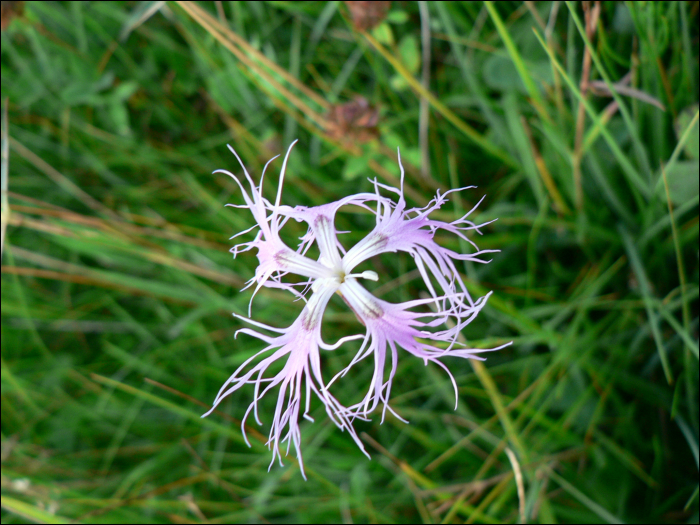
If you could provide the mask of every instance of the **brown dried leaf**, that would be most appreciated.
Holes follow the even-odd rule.
[[[378,133],[376,126],[378,122],[379,114],[378,109],[370,105],[368,101],[362,97],[357,97],[353,101],[343,104],[333,105],[330,109],[326,117],[326,132],[329,138],[338,141],[344,141],[349,140],[357,142],[367,142],[377,137]]]
[[[367,30],[374,27],[383,21],[391,5],[391,1],[346,1],[345,3],[349,10],[352,17],[353,24],[357,30]]]
[[[10,22],[13,18],[21,16],[23,14],[24,6],[24,1],[1,1],[1,21],[0,26],[3,31],[7,28]]]

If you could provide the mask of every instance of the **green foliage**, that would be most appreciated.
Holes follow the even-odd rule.
[[[429,89],[423,88],[421,18],[418,3],[396,2],[372,30],[356,30],[344,2],[123,3],[115,2],[28,3],[2,34],[2,101],[7,105],[2,180],[2,518],[4,522],[478,522],[698,522],[698,9],[693,2],[604,3],[593,26],[596,4],[550,3],[428,2],[431,48]],[[247,314],[250,291],[238,292],[256,269],[254,253],[231,260],[229,237],[253,225],[247,211],[222,206],[241,202],[239,188],[217,168],[241,172],[225,143],[233,145],[256,180],[268,158],[283,152],[295,137],[301,140],[290,157],[283,202],[316,206],[371,187],[366,178],[397,184],[396,146],[401,147],[411,204],[425,205],[438,189],[478,185],[453,197],[440,217],[456,219],[485,195],[477,221],[499,218],[478,240],[480,247],[501,250],[489,265],[464,265],[465,281],[476,296],[495,291],[480,317],[463,333],[472,345],[488,347],[512,339],[515,344],[480,363],[449,362],[461,390],[456,412],[451,385],[443,372],[400,354],[391,406],[411,424],[388,418],[356,423],[372,461],[328,420],[321,404],[311,402],[315,422],[301,423],[308,483],[303,481],[293,458],[271,468],[265,442],[274,398],[261,403],[262,428],[250,420],[251,449],[243,442],[239,422],[253,394],[240,390],[207,419],[200,418],[229,374],[261,348],[259,341],[233,334],[243,325],[230,313]],[[410,257],[392,256],[374,262],[378,294],[393,302],[418,297],[422,290]],[[333,105],[348,102],[362,96],[379,111],[376,133],[360,139],[361,124],[350,122],[340,135],[324,127]],[[252,305],[256,321],[288,327],[302,307],[278,291],[262,290]],[[330,303],[323,335],[330,341],[362,329],[340,300]],[[366,391],[372,364],[364,363],[333,387],[336,397],[353,403]],[[348,247],[372,227],[368,216],[354,211],[338,215]],[[353,347],[322,355],[329,378],[348,363]],[[265,195],[275,192],[279,159],[266,175]],[[298,224],[287,225],[290,241],[304,232]],[[447,236],[439,240],[457,250],[470,249]],[[421,121],[420,98],[429,104],[429,119]]]

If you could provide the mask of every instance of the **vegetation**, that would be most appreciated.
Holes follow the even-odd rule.
[[[393,2],[385,11],[361,2],[64,2],[4,2],[2,42],[3,159],[2,168],[2,522],[21,522],[466,522],[698,523],[698,4],[694,2],[483,2]],[[401,354],[391,405],[410,425],[390,416],[356,424],[371,460],[312,403],[314,422],[302,422],[306,483],[292,456],[269,470],[270,453],[265,446],[275,396],[261,403],[262,428],[249,419],[250,449],[243,440],[239,423],[254,393],[244,388],[202,420],[220,386],[262,343],[243,334],[234,340],[252,293],[241,289],[258,266],[253,252],[231,259],[229,237],[254,225],[247,211],[223,206],[243,202],[234,181],[214,170],[242,171],[225,144],[232,144],[256,181],[265,162],[299,138],[288,165],[283,199],[289,205],[317,205],[373,188],[367,178],[398,185],[397,146],[404,162],[409,205],[425,205],[437,190],[478,185],[453,196],[437,216],[452,221],[487,195],[473,216],[479,223],[498,218],[478,240],[480,248],[501,250],[489,265],[464,265],[465,283],[476,296],[495,291],[482,313],[462,334],[476,348],[514,342],[484,362],[448,361],[460,388],[457,410],[449,377],[439,368]],[[380,279],[373,291],[391,302],[418,298],[426,291],[409,255],[374,260]],[[256,321],[288,327],[302,307],[280,291],[262,290],[252,304]],[[329,342],[363,329],[339,298],[332,300],[323,323]],[[364,396],[374,366],[365,361],[333,388],[337,398],[353,402]],[[371,217],[354,208],[338,217],[349,247],[371,228]],[[328,378],[350,362],[355,346],[322,355]],[[264,192],[274,195],[281,159],[267,171]],[[456,250],[471,250],[446,234],[439,242]],[[303,233],[301,225],[289,223],[285,231],[291,241]]]

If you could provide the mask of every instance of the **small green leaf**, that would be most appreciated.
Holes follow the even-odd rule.
[[[406,68],[410,73],[415,74],[420,70],[421,59],[418,42],[417,38],[414,35],[410,34],[402,38],[398,47],[398,51],[402,62]]]
[[[404,11],[392,11],[387,14],[386,21],[390,23],[397,24],[402,24],[408,21],[409,18],[407,13]]]
[[[409,85],[405,78],[400,75],[392,75],[389,82],[390,82],[391,88],[395,91],[404,91],[409,88]]]
[[[129,121],[129,114],[123,103],[113,103],[108,106],[108,111],[113,127],[120,136],[128,136],[131,132]]]
[[[699,166],[697,160],[691,161],[679,161],[666,170],[666,174],[668,182],[671,201],[675,206],[679,206],[697,197],[699,193],[699,186],[700,182],[699,171]],[[665,201],[666,199],[664,185],[658,186],[656,191],[658,196]]]
[[[675,125],[676,134],[679,139],[690,124],[698,110],[698,104],[686,108],[680,112],[676,120]],[[684,146],[684,150],[687,156],[696,160],[699,156],[700,137],[698,121],[697,120],[694,126],[690,131],[690,134]]]
[[[525,86],[519,76],[516,68],[512,61],[502,56],[497,55],[493,55],[485,60],[482,72],[486,84],[491,88],[500,91],[509,91],[515,87],[521,92],[525,90]]]
[[[138,90],[139,86],[136,82],[132,81],[128,81],[121,84],[115,87],[109,95],[112,100],[116,102],[120,102],[128,99]]]
[[[372,30],[372,36],[382,44],[392,46],[395,42],[394,38],[393,33],[390,27],[386,22],[382,22]]]

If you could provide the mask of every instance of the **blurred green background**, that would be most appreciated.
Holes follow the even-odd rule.
[[[427,2],[182,2],[3,2],[2,63],[2,522],[21,522],[368,522],[487,523],[698,522],[698,2]],[[263,428],[249,420],[252,449],[243,443],[239,421],[252,398],[252,388],[240,390],[207,419],[200,419],[226,378],[263,343],[234,332],[244,325],[230,313],[246,313],[251,291],[238,292],[258,263],[252,252],[231,260],[229,237],[253,225],[249,212],[223,206],[243,202],[233,181],[213,169],[242,172],[225,144],[232,144],[256,180],[266,160],[284,151],[295,138],[282,201],[288,205],[316,205],[372,189],[367,176],[394,186],[398,182],[397,146],[404,161],[409,205],[425,205],[438,189],[477,185],[456,196],[436,216],[452,221],[487,195],[474,217],[479,223],[499,217],[477,240],[481,248],[501,250],[488,265],[462,267],[468,287],[477,297],[494,290],[488,306],[463,334],[477,348],[515,341],[480,365],[458,359],[446,360],[459,383],[459,408],[445,372],[401,353],[391,406],[411,424],[377,414],[371,423],[356,423],[372,461],[329,421],[320,402],[311,402],[315,421],[301,423],[307,483],[291,457],[267,473],[270,455],[264,444],[276,396],[262,402]],[[409,256],[376,260],[377,294],[394,301],[416,298],[425,290]],[[255,320],[281,327],[290,325],[301,307],[281,292],[261,291],[252,307]],[[340,300],[333,300],[323,322],[327,341],[357,332],[359,324]],[[365,393],[373,366],[363,361],[349,378],[334,384],[335,395],[350,404]],[[372,227],[367,214],[343,213],[337,222],[349,247]],[[355,346],[322,355],[327,379],[349,362]],[[273,195],[282,161],[276,160],[266,178],[265,193]],[[470,250],[446,235],[439,242],[456,250]],[[289,224],[288,239],[304,233],[300,225]]]

